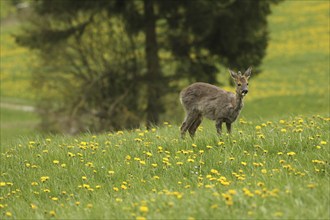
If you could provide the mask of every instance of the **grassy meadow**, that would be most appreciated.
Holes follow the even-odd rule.
[[[82,134],[74,137],[41,134],[34,129],[38,120],[34,112],[26,112],[9,108],[3,104],[33,105],[36,98],[29,84],[32,72],[33,58],[29,51],[16,45],[13,36],[19,29],[19,23],[4,22],[1,26],[1,120],[0,219],[35,219],[51,218],[60,219],[96,219],[101,218],[132,219],[276,219],[330,219],[329,157],[330,153],[329,142],[329,98],[329,1],[286,1],[273,7],[273,13],[269,18],[270,42],[262,67],[263,73],[251,80],[242,115],[233,126],[233,135],[217,136],[213,123],[205,120],[193,139],[188,137],[182,141],[179,137],[179,124],[175,121],[166,122],[162,125],[149,130],[142,128],[136,130],[99,134]],[[2,11],[6,1],[0,1]]]

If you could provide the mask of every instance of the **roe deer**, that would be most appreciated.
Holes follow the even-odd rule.
[[[248,92],[248,80],[251,74],[252,67],[249,67],[243,75],[241,72],[236,73],[231,70],[229,70],[231,77],[235,80],[236,86],[236,94],[221,89],[211,84],[199,82],[193,84],[182,90],[180,94],[180,100],[186,112],[186,116],[181,128],[181,136],[183,139],[187,130],[188,130],[191,137],[193,137],[198,127],[202,121],[202,117],[204,116],[209,119],[216,121],[216,127],[218,134],[221,134],[222,128],[222,123],[226,123],[228,133],[231,133],[231,125],[237,118],[243,106],[243,98]]]

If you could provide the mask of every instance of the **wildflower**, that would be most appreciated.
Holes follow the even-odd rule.
[[[282,134],[283,133],[286,133],[288,131],[285,129],[281,129]]]
[[[86,207],[89,208],[93,208],[93,204],[89,203],[89,205],[88,203]]]
[[[138,216],[137,215],[136,220],[146,220],[146,218],[142,216]]]
[[[212,149],[213,147],[209,145],[207,145],[206,148],[208,149]]]
[[[245,166],[248,164],[245,162],[241,162],[242,165]]]
[[[151,166],[155,168],[159,165],[154,163],[150,165],[153,165]]]
[[[232,189],[228,190],[228,193],[231,195],[235,195],[237,193],[236,190]]]
[[[194,162],[194,159],[189,158],[188,160],[187,158],[187,162]]]
[[[82,180],[87,180],[87,177],[86,176],[82,176]]]
[[[64,163],[60,165],[62,166],[60,167],[65,168],[66,166],[66,164]]]
[[[40,179],[41,182],[47,182],[45,181],[49,180],[49,176],[44,176],[40,177]]]
[[[192,144],[192,147],[197,147],[197,145],[196,144]]]
[[[6,182],[0,182],[0,187],[2,187],[6,186]]]
[[[183,165],[183,162],[177,162],[176,164],[180,166]]]
[[[58,199],[59,198],[55,197],[50,198],[54,201],[58,201]]]
[[[288,152],[287,155],[289,156],[293,156],[297,154],[294,152]]]
[[[37,208],[37,206],[36,205],[31,203],[30,205],[33,210],[36,210]]]
[[[117,131],[117,133],[115,134],[119,135],[123,135],[125,133],[122,131]]]
[[[12,217],[12,213],[8,211],[4,214],[8,217]]]
[[[56,212],[53,210],[52,210],[49,212],[50,216],[54,216],[52,217],[56,216]]]
[[[261,172],[261,173],[266,174],[267,172],[267,170],[266,169],[262,169]]]
[[[79,200],[78,202],[77,200],[75,203],[76,206],[79,206],[80,204]]]
[[[320,145],[326,145],[328,143],[326,141],[322,141],[321,140]]]
[[[53,164],[59,164],[59,161],[57,160],[53,160]]]
[[[261,125],[260,127],[259,125],[254,128],[257,130],[261,130]]]
[[[147,213],[149,210],[147,206],[140,206],[139,210],[141,211],[139,212]]]
[[[316,184],[312,183],[311,183],[306,186],[311,189],[312,189],[316,187]]]

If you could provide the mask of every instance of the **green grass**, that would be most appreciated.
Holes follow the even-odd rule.
[[[0,143],[2,148],[6,148],[10,147],[12,143],[15,143],[16,139],[20,137],[27,136],[32,136],[36,134],[36,130],[37,124],[39,120],[36,114],[32,112],[26,112],[19,110],[15,110],[3,108],[0,108],[0,113],[1,113],[0,117],[1,121],[0,126],[1,136]]]
[[[126,131],[95,136],[90,134],[73,137],[56,136],[45,138],[39,137],[21,139],[1,154],[1,167],[0,188],[1,196],[0,205],[3,217],[24,218],[56,218],[61,219],[74,218],[83,219],[111,218],[122,219],[143,217],[149,219],[186,219],[190,218],[201,219],[213,218],[220,219],[244,218],[265,219],[283,218],[288,219],[329,219],[329,165],[328,161],[329,149],[329,118],[318,117],[305,117],[286,118],[279,121],[261,121],[257,123],[242,120],[236,124],[233,136],[224,135],[220,138],[216,135],[215,128],[208,126],[198,130],[196,139],[179,140],[179,127],[168,125],[151,130]]]
[[[147,131],[145,129],[106,134],[87,134],[74,137],[58,136],[42,136],[33,130],[38,120],[34,114],[1,108],[0,218],[34,219],[38,218],[77,219],[96,218],[137,219],[206,219],[210,218],[225,219],[330,219],[329,201],[329,108],[329,1],[286,1],[273,8],[273,14],[269,17],[270,41],[261,74],[250,81],[250,88],[241,117],[234,125],[232,136],[217,136],[212,122],[205,120],[194,139],[179,140],[179,129],[177,125],[167,125]],[[1,102],[33,104],[34,97],[29,86],[30,68],[27,58],[30,53],[14,44],[11,34],[18,30],[18,27],[4,26],[1,30]]]

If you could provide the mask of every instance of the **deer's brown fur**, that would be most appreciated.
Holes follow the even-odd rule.
[[[181,136],[184,137],[186,131],[188,130],[189,134],[193,137],[198,127],[202,121],[203,116],[216,122],[216,128],[218,133],[221,134],[222,128],[222,123],[226,123],[228,133],[231,133],[231,125],[237,118],[243,106],[243,97],[248,93],[248,78],[250,77],[252,68],[250,66],[243,75],[240,72],[236,73],[230,69],[229,71],[236,84],[236,93],[228,92],[208,83],[198,82],[191,85],[181,91],[180,96],[180,100],[186,112],[186,116],[181,128]]]

